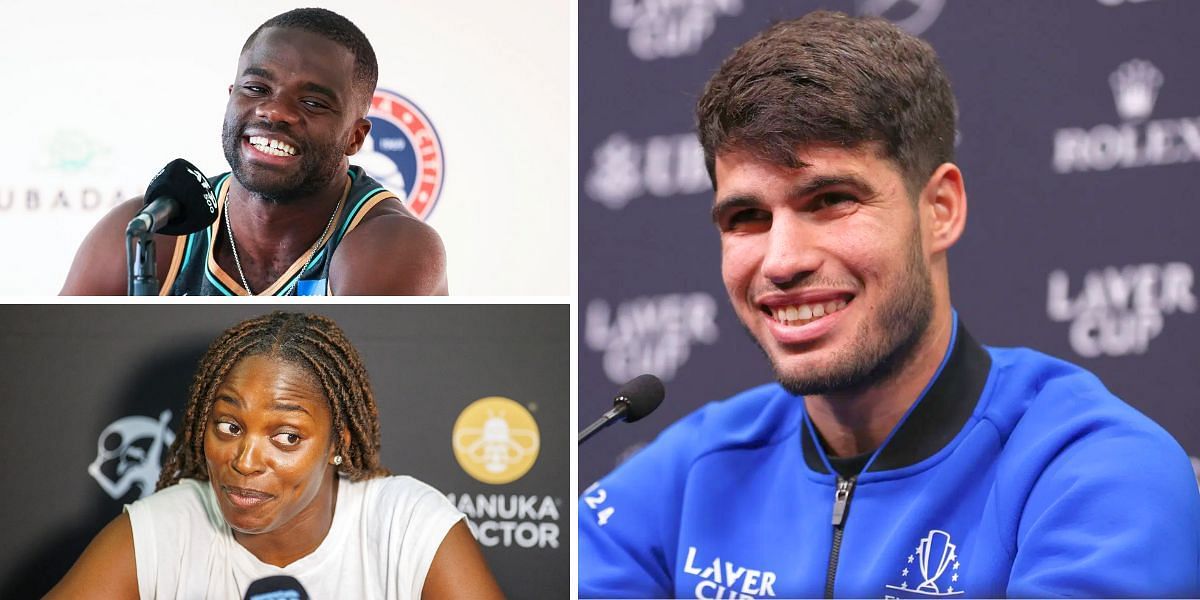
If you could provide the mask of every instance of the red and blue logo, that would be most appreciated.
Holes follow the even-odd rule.
[[[430,120],[413,102],[397,93],[383,89],[376,89],[367,117],[372,126],[365,142],[353,162],[361,167],[372,177],[400,196],[411,211],[420,219],[427,220],[438,200],[442,187],[445,168],[443,151],[439,137]]]

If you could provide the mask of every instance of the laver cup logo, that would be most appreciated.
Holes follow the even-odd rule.
[[[522,405],[510,399],[502,397],[488,397],[475,401],[463,410],[454,424],[452,442],[455,457],[461,467],[476,480],[490,484],[505,484],[515,481],[525,475],[533,466],[537,458],[540,446],[540,436],[538,426],[531,413]]]

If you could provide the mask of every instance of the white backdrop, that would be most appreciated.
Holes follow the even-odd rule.
[[[0,295],[50,295],[58,292],[78,244],[89,229],[115,202],[142,193],[154,172],[173,158],[185,156],[209,176],[229,170],[221,152],[220,133],[227,96],[243,41],[262,22],[297,5],[278,1],[185,3],[119,0],[100,3],[48,1],[1,5],[0,27]],[[441,234],[447,250],[450,291],[456,295],[570,295],[574,139],[571,108],[571,3],[560,0],[482,1],[465,2],[369,1],[323,3],[359,26],[373,43],[380,66],[379,86],[407,97],[430,119],[440,138],[446,169],[441,195],[427,221]]]

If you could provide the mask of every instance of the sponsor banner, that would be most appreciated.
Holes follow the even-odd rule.
[[[613,27],[628,31],[628,49],[638,60],[647,61],[693,55],[699,52],[703,44],[715,32],[719,17],[741,14],[744,0],[610,0],[609,20]]]
[[[1183,261],[1162,264],[1143,264],[1106,267],[1090,270],[1083,274],[1076,286],[1071,285],[1071,276],[1064,270],[1053,270],[1048,277],[1047,313],[1052,321],[1070,323],[1069,336],[1071,348],[1082,357],[1139,355],[1149,351],[1151,342],[1162,333],[1167,322],[1165,317],[1177,313],[1196,313],[1197,302],[1194,290],[1194,269]]]
[[[1195,162],[1200,159],[1200,116],[1151,119],[1160,91],[1166,81],[1163,73],[1149,60],[1133,59],[1120,64],[1111,74],[1109,80],[1117,113],[1121,123],[1103,123],[1086,127],[1068,127],[1055,130],[1054,137],[1053,168],[1059,174],[1089,171],[1104,171]]]
[[[474,401],[461,412],[455,422],[452,437],[453,452],[460,468],[477,481],[492,486],[501,486],[518,481],[532,469],[538,459],[541,441],[538,425],[531,410],[510,398],[491,396]],[[560,548],[561,539],[563,497],[549,494],[516,494],[490,487],[482,491],[447,493],[448,500],[468,517],[471,530],[484,547],[524,548]]]

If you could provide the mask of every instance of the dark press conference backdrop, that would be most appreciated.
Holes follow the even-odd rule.
[[[467,515],[503,590],[512,598],[565,598],[569,595],[570,500],[569,463],[569,311],[567,306],[470,306],[307,305],[281,308],[314,312],[336,320],[362,355],[376,395],[381,420],[384,464],[396,474],[410,474],[440,489]],[[0,405],[9,418],[7,433],[0,437],[3,542],[0,546],[0,598],[39,598],[64,574],[95,534],[127,504],[153,491],[164,453],[179,424],[193,372],[208,344],[224,329],[245,318],[269,312],[274,307],[193,305],[157,306],[0,306]]]
[[[735,320],[720,279],[718,238],[707,214],[713,200],[693,126],[693,105],[708,77],[734,47],[771,23],[821,8],[883,16],[929,41],[939,53],[953,84],[960,110],[958,161],[965,174],[970,211],[965,235],[950,254],[952,299],[974,336],[988,344],[1029,346],[1072,361],[1096,372],[1118,395],[1165,426],[1192,456],[1200,455],[1200,332],[1194,272],[1200,265],[1200,70],[1195,63],[1200,54],[1200,3],[1189,0],[1108,0],[971,2],[960,0],[677,0],[606,0],[580,3],[579,365],[581,427],[608,407],[618,384],[644,371],[661,375],[669,392],[661,409],[640,423],[613,427],[580,451],[579,485],[582,490],[674,420],[704,404],[771,378],[768,366]]]

